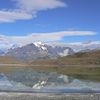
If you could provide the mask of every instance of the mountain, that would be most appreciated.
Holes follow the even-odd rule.
[[[53,66],[69,66],[67,65],[71,66],[69,65],[76,65],[74,66],[80,65],[81,66],[88,65],[86,66],[90,65],[88,66],[95,65],[100,65],[100,50],[90,50],[92,51],[84,52],[79,52],[75,53],[72,55],[65,56],[63,57],[59,57],[58,59],[52,60],[46,60],[34,61],[30,61],[29,64],[32,65],[43,65],[46,66],[44,65]]]
[[[5,53],[3,50],[0,50],[0,54],[2,57]]]
[[[72,64],[76,65],[80,64],[83,65],[81,64],[85,65],[83,64],[88,65],[100,65],[100,50],[93,50],[85,52],[80,52],[73,54],[75,55],[71,55],[64,57],[61,58],[57,61],[60,62],[63,64],[67,64],[67,65],[71,64],[72,66]]]
[[[9,49],[13,49],[21,46],[17,45],[19,44],[15,44],[13,43],[14,44],[6,43],[3,42],[2,44],[0,40],[0,42],[0,56],[5,55],[8,51]]]
[[[87,50],[100,49],[100,41],[88,41],[84,42],[74,42],[70,43],[64,42],[63,43],[59,42],[45,42],[45,46],[46,45],[54,47],[67,47],[71,48],[76,52],[82,51],[82,52]],[[12,40],[8,38],[10,37],[6,37],[2,35],[0,35],[0,51],[3,51],[4,53],[4,54],[8,52],[9,49],[12,49],[20,47],[27,45],[27,42],[23,44],[24,43],[14,42],[13,39]],[[38,47],[41,46],[42,48],[40,49],[47,49],[45,48],[44,48],[43,43],[39,42],[34,42],[33,44]],[[66,56],[64,54],[60,53],[61,56]],[[66,50],[65,53],[67,52]],[[2,56],[2,53],[1,54]]]
[[[7,37],[3,36],[0,35],[0,56],[5,55],[8,51],[8,50],[12,48],[12,49],[22,46],[20,44],[16,43],[12,42],[14,41],[11,42]]]
[[[67,43],[61,43],[57,42],[53,43],[48,43],[48,45],[59,46],[64,47],[68,47],[72,48],[75,52],[78,52],[83,51],[81,52],[86,51],[88,51],[96,49],[98,50],[99,49],[100,51],[100,41],[88,41],[86,42],[81,42]]]
[[[12,49],[20,47],[18,44],[14,44],[4,43],[2,44],[1,42],[0,47],[0,56],[3,56],[10,50],[8,49]]]
[[[18,59],[25,60],[30,60],[45,59],[56,59],[57,57],[61,57],[74,54],[75,51],[75,53],[78,52],[87,52],[93,50],[100,50],[100,41],[90,41],[82,43],[83,42],[67,43],[55,43],[51,42],[53,43],[48,42],[50,43],[45,43],[45,44],[41,42],[36,42],[24,45],[23,44],[15,43],[12,42],[8,40],[10,39],[5,38],[2,36],[0,38],[0,56],[9,56],[14,57]]]
[[[71,49],[72,48],[66,47],[55,46],[55,47],[47,45],[41,42],[35,42],[24,46],[12,49],[9,49],[9,50],[6,55],[9,56],[14,57],[21,60],[30,60],[45,59],[56,59],[57,57],[68,56],[66,55],[71,55],[75,52]]]

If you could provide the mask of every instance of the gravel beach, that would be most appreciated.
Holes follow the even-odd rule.
[[[55,94],[49,93],[51,94],[45,93],[2,93],[4,92],[0,93],[0,100],[100,100],[100,94],[88,94],[90,93],[86,94],[80,94],[82,93],[78,94],[77,93],[73,94]]]

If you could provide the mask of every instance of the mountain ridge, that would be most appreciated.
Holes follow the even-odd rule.
[[[50,59],[55,59],[59,57],[65,57],[63,56],[73,55],[74,53],[81,52],[88,52],[92,50],[100,50],[100,46],[99,43],[100,45],[99,41],[94,41],[96,42],[91,41],[83,43],[68,43],[70,44],[64,43],[67,45],[63,45],[60,43],[61,45],[56,44],[56,45],[52,43],[53,44],[48,43],[44,43],[40,41],[36,42],[34,42],[26,45],[22,45],[14,44],[14,43],[10,45],[9,45],[8,41],[6,44],[1,44],[0,47],[0,55],[3,56],[7,56],[14,57],[20,60],[35,60]],[[3,42],[1,41],[0,41],[1,43]],[[7,49],[6,47],[7,45]]]
[[[43,44],[39,42],[40,43],[35,44],[37,43],[32,43],[24,46],[12,49],[9,49],[9,50],[6,55],[9,56],[14,57],[21,60],[33,60],[31,59],[35,60],[38,59],[36,60],[41,59],[56,59],[57,57],[70,55],[74,53],[74,52],[71,48],[67,47],[61,47],[57,46],[53,47],[45,44]]]

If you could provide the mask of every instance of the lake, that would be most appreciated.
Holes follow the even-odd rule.
[[[59,74],[56,72],[49,72],[37,71],[30,69],[18,69],[18,70],[8,73],[0,73],[0,91],[11,92],[18,92],[35,93],[100,93],[100,83],[98,82],[87,80],[82,80],[75,78],[73,78],[73,77],[61,74]]]

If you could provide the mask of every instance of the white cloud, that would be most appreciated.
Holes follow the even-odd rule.
[[[46,33],[39,33],[41,34],[35,33],[31,34],[28,36],[36,38],[38,40],[45,40],[52,41],[61,40],[63,37],[68,36],[81,36],[90,35],[94,35],[97,33],[90,31],[62,31],[58,32]]]
[[[39,11],[43,10],[52,9],[60,7],[64,7],[67,5],[60,0],[14,0],[12,1],[16,1],[17,5],[18,8],[28,12],[32,12],[31,13],[35,11]]]
[[[1,23],[6,22],[13,22],[17,20],[24,20],[27,19],[25,20],[32,19],[32,15],[26,13],[14,11],[0,11],[0,21]]]
[[[68,47],[72,48],[75,52],[78,52],[84,50],[82,51],[86,50],[90,50],[99,49],[100,47],[100,41],[92,41],[78,42],[72,42],[66,43],[68,42],[63,42],[55,41],[57,42],[52,42],[46,43],[51,46],[55,46]]]
[[[13,2],[16,6],[16,8],[14,9],[10,9],[0,10],[0,23],[9,22],[15,22],[17,20],[28,20],[33,18],[37,16],[35,15],[40,11],[51,9],[57,8],[60,7],[64,7],[67,5],[60,0],[12,0]]]
[[[87,31],[63,31],[61,32],[46,33],[34,33],[24,36],[1,36],[1,41],[3,37],[4,39],[5,37],[6,41],[7,41],[15,43],[18,43],[23,45],[31,43],[37,41],[41,41],[45,42],[52,41],[58,41],[63,39],[63,37],[70,36],[82,36],[91,35],[95,35],[96,33],[97,32]]]

